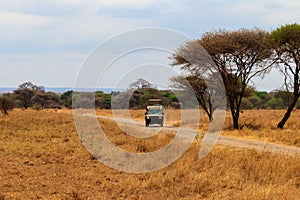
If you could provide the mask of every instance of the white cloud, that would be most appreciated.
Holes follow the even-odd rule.
[[[122,7],[139,8],[146,8],[151,6],[158,2],[159,1],[153,0],[112,0],[106,1],[108,0],[104,0],[100,1],[95,1],[98,2],[98,5],[114,8]]]
[[[155,4],[159,2],[158,0],[87,0],[89,1],[83,0],[48,0],[54,2],[58,5],[69,6],[75,6],[81,5],[88,6],[103,6],[109,8],[129,7],[134,8],[146,8]],[[161,2],[165,0],[160,1]]]
[[[42,27],[47,26],[53,23],[54,22],[54,18],[53,17],[39,16],[30,14],[26,14],[15,12],[0,12],[0,25],[10,25],[17,26],[21,25],[28,26],[35,26]]]
[[[221,20],[230,25],[230,21],[232,25],[236,24],[241,28],[247,26],[262,28],[266,28],[269,30],[283,24],[289,23],[300,22],[299,8],[300,10],[300,1],[290,0],[281,1],[277,0],[257,1],[237,1],[233,0],[233,1],[226,4],[219,4],[217,7],[217,13],[224,15],[217,17]]]

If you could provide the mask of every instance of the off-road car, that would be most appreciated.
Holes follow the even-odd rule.
[[[162,128],[164,121],[164,115],[163,106],[159,103],[161,103],[161,100],[159,99],[149,99],[148,102],[148,106],[146,107],[145,120],[145,125],[148,126],[152,124],[157,124],[161,126]]]

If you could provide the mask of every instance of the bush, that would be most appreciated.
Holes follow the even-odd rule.
[[[0,107],[1,111],[4,115],[8,115],[8,110],[10,110],[14,108],[14,104],[13,101],[11,101],[8,97],[4,96],[0,97]]]
[[[33,109],[38,111],[42,109],[42,108],[41,104],[37,103],[34,103],[32,106]]]

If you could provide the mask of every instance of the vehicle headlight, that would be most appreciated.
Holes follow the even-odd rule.
[[[146,118],[149,119],[149,117]]]
[[[159,118],[160,119],[162,119],[161,115]]]

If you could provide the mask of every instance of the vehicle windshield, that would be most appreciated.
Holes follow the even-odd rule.
[[[147,114],[159,114],[160,115],[162,113],[161,110],[149,110],[148,109]]]

